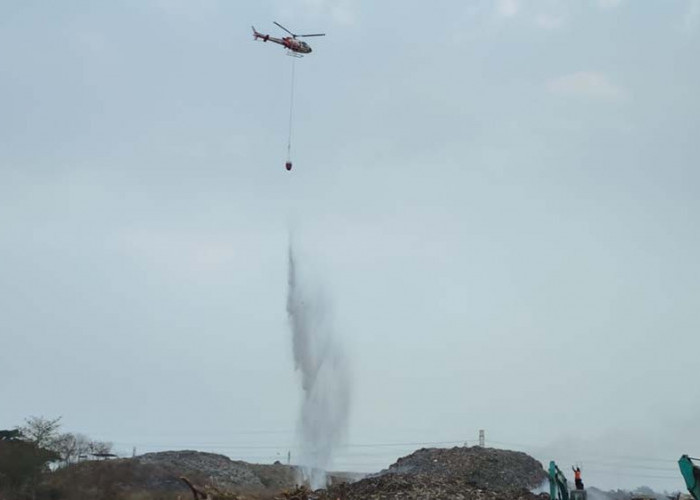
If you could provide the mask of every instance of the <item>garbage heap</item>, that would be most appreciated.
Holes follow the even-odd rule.
[[[387,500],[391,499],[414,500],[422,499],[481,500],[530,500],[545,499],[547,495],[537,495],[531,491],[541,486],[547,477],[541,463],[524,453],[498,449],[475,447],[455,447],[450,449],[424,448],[398,460],[387,469],[354,483],[347,483],[333,486],[324,492],[317,492],[321,500]]]

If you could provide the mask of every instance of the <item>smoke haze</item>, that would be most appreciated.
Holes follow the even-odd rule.
[[[350,378],[344,354],[333,331],[332,316],[326,295],[319,289],[300,279],[298,261],[290,242],[288,257],[288,286],[287,311],[292,332],[295,369],[301,371],[302,401],[299,428],[301,447],[300,461],[307,481],[314,490],[326,486],[326,472],[332,461],[334,451],[340,443],[347,425],[350,400]]]

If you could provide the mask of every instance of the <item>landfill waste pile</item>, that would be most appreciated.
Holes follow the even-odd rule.
[[[484,488],[491,489],[536,488],[548,477],[541,463],[523,452],[479,447],[455,447],[448,449],[437,448],[421,449],[405,457],[399,459],[381,474],[393,473],[398,474],[426,474],[465,478]]]
[[[335,500],[436,499],[475,500],[534,500],[548,495],[535,495],[531,490],[541,485],[547,476],[541,464],[533,458],[521,452],[475,447],[457,447],[449,449],[422,449],[400,459],[386,470],[356,482],[332,486],[328,490],[315,492],[321,500]]]
[[[131,458],[108,460],[89,460],[63,467],[46,476],[40,485],[37,500],[56,498],[68,500],[116,500],[138,498],[149,500],[153,498],[170,500],[192,498],[192,494],[183,477],[214,499],[253,498],[266,498],[279,491],[296,486],[298,473],[295,467],[279,464],[255,464],[232,460],[222,455],[192,451],[169,451],[142,455]]]
[[[370,477],[354,483],[346,483],[332,487],[328,490],[315,492],[318,496],[311,496],[310,499],[316,498],[320,500],[426,500],[544,500],[550,497],[546,494],[537,495],[525,489],[491,490],[481,488],[474,483],[461,478],[453,478],[442,476],[431,476],[423,474],[411,475],[387,474],[380,476]]]
[[[182,476],[180,479],[186,484],[192,493],[194,500],[247,500],[245,496],[242,496],[230,491],[225,491],[210,485],[199,486],[195,485],[186,477]],[[178,499],[180,499],[181,495],[178,495]]]
[[[448,449],[422,449],[402,458],[381,472],[359,480],[352,473],[330,473],[331,485],[326,489],[312,490],[298,483],[300,472],[296,467],[278,463],[266,465],[232,460],[222,455],[192,451],[171,451],[141,455],[133,458],[102,461],[87,461],[57,470],[46,479],[36,500],[62,498],[68,500],[89,498],[93,500],[152,499],[183,500],[195,497],[216,500],[419,500],[544,500],[548,495],[536,495],[530,491],[540,485],[547,477],[540,463],[524,453],[484,448],[457,448]]]
[[[277,463],[273,465],[252,464],[242,461],[234,461],[225,456],[218,454],[193,451],[170,451],[146,454],[138,456],[132,459],[143,465],[154,465],[164,472],[160,475],[161,489],[172,489],[182,488],[179,477],[184,475],[193,477],[203,482],[205,481],[223,490],[252,489],[282,489],[296,485],[296,468]]]
[[[317,497],[310,488],[304,485],[300,485],[291,490],[285,490],[279,495],[275,497],[275,500],[310,500]]]

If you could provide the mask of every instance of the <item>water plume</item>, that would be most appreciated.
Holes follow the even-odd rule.
[[[327,471],[332,462],[334,452],[340,444],[347,426],[350,401],[350,379],[347,362],[339,342],[333,331],[332,316],[327,297],[320,288],[311,286],[308,280],[300,279],[298,260],[290,242],[288,254],[288,284],[287,311],[293,339],[293,350],[295,369],[301,371],[302,401],[299,423],[299,435],[301,442],[301,455],[299,459],[305,479],[314,490],[327,486]]]

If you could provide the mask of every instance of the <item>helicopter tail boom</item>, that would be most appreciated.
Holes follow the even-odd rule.
[[[254,40],[261,39],[266,42],[271,39],[271,38],[269,34],[264,34],[257,32],[257,30],[253,27],[255,26],[251,26],[253,33]],[[277,39],[273,39],[274,42]]]

